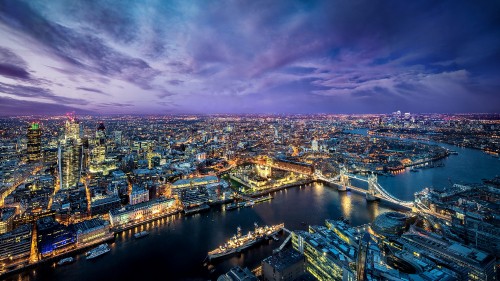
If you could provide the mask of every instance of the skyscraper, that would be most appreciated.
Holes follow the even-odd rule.
[[[106,151],[106,140],[105,127],[103,123],[101,121],[98,126],[96,133],[95,145],[92,149],[92,161],[97,164],[102,164],[103,161],[104,163]]]
[[[32,122],[28,128],[27,135],[28,140],[27,147],[27,151],[28,161],[31,162],[36,162],[41,160],[41,131],[39,125],[40,124],[36,122]]]
[[[58,159],[60,183],[60,189],[67,189],[77,185],[80,177],[82,160],[82,142],[80,136],[80,123],[74,118],[70,118],[66,121],[65,128],[65,133],[64,138],[60,141],[58,153]]]

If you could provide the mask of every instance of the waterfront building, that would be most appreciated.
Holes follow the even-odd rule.
[[[450,281],[456,279],[455,273],[446,268],[437,268],[436,263],[420,255],[415,257],[414,252],[394,248],[390,253],[384,253],[377,242],[376,237],[369,234],[367,225],[351,227],[341,220],[325,220],[328,228],[321,226],[310,226],[308,231],[292,231],[292,247],[305,255],[305,270],[319,280],[347,280],[351,281],[358,280],[419,280]],[[406,268],[405,272],[400,270]]]
[[[406,215],[402,213],[396,212],[386,212],[376,217],[374,221],[371,225],[372,230],[379,236],[391,240],[397,239],[406,229],[408,219]]]
[[[132,224],[159,216],[175,210],[174,205],[176,199],[170,198],[159,197],[161,198],[154,199],[150,201],[137,204],[133,205],[129,205],[120,209],[111,210],[109,213],[111,225],[112,228],[118,228],[127,226],[127,224]]]
[[[305,255],[305,270],[319,280],[344,280],[355,280],[355,275],[353,266],[356,258],[355,254],[356,248],[352,245],[347,244],[336,236],[333,231],[321,226],[310,226],[310,232],[300,231],[292,231],[292,239],[293,249]]]
[[[91,242],[110,238],[114,234],[110,230],[110,224],[108,221],[97,218],[87,220],[73,225],[76,232],[77,245],[84,245]]]
[[[366,231],[369,229],[369,225],[364,225],[356,227],[353,227],[343,220],[336,220],[326,219],[325,222],[326,227],[333,231],[339,238],[350,245],[354,245],[358,243],[358,239],[361,233]]]
[[[32,162],[36,162],[40,161],[42,156],[41,149],[41,130],[39,124],[40,123],[35,122],[31,123],[27,131],[27,140],[28,138],[27,147],[27,151],[28,161]]]
[[[61,249],[74,245],[76,241],[76,234],[72,226],[66,226],[61,224],[56,221],[51,217],[44,217],[37,221],[38,249],[42,256],[49,256]]]
[[[12,231],[5,233],[0,235],[0,263],[10,263],[18,259],[29,257],[31,248],[32,239],[32,235],[31,226],[27,224],[20,226]]]
[[[12,230],[13,228],[14,215],[16,214],[16,208],[0,208],[0,234],[3,234]]]
[[[298,252],[290,249],[291,250],[285,250],[264,259],[261,264],[262,266],[262,275],[264,281],[291,281],[295,280],[301,276],[305,273],[304,264],[304,256]]]
[[[242,269],[241,267],[237,266],[233,268],[228,272],[218,277],[217,281],[258,281],[259,279],[247,268]]]

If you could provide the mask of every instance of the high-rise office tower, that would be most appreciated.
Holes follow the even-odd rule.
[[[66,121],[65,128],[65,133],[64,138],[60,141],[58,153],[58,159],[60,183],[60,189],[67,189],[77,185],[80,178],[83,151],[82,141],[80,137],[80,123],[74,118],[70,118]]]
[[[122,143],[122,132],[120,131],[114,131],[114,140],[116,145],[121,145]]]
[[[106,137],[104,124],[101,121],[98,126],[96,133],[95,145],[92,149],[92,162],[96,164],[100,164],[105,161],[106,145]]]
[[[41,130],[39,126],[39,123],[35,122],[34,122],[30,124],[30,125],[27,132],[28,143],[27,144],[27,151],[28,161],[31,162],[36,162],[41,160]]]
[[[81,130],[79,121],[73,116],[69,116],[65,123],[65,138],[73,138],[78,139],[81,137],[80,134],[80,130]]]

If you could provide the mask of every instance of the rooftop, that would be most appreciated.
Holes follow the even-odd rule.
[[[76,231],[79,232],[79,231],[84,232],[90,229],[94,229],[95,228],[105,226],[106,224],[110,224],[108,222],[98,218],[93,218],[95,219],[86,220],[81,222],[74,225]]]
[[[263,260],[263,263],[267,263],[268,264],[275,269],[279,271],[283,270],[292,265],[304,260],[304,256],[300,253],[296,251],[292,250],[285,250],[287,251],[282,251],[278,253],[268,257]]]

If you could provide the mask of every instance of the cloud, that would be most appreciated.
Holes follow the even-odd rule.
[[[368,112],[372,110],[391,112],[397,108],[408,111],[496,111],[488,105],[500,102],[495,93],[499,86],[500,65],[500,4],[495,2],[445,1],[436,2],[431,0],[411,2],[369,0],[351,1],[202,1],[198,2],[146,1],[121,2],[95,1],[3,1],[0,5],[0,34],[9,38],[0,43],[0,78],[5,90],[13,97],[34,99],[34,92],[40,92],[40,99],[77,104],[98,111],[103,108],[139,112],[163,111],[160,102],[176,105],[176,110],[188,112],[260,112]],[[99,99],[94,95],[77,95],[82,91],[100,94]],[[128,103],[115,103],[124,99]]]
[[[33,98],[52,101],[53,102],[64,104],[79,105],[84,105],[88,103],[88,101],[83,99],[78,99],[58,96],[53,94],[50,90],[44,88],[31,86],[17,85],[11,85],[0,82],[0,93],[2,93],[17,97],[26,98]]]
[[[98,89],[91,88],[85,87],[76,87],[77,90],[81,90],[89,92],[92,92],[108,96],[110,95]]]
[[[69,112],[74,112],[78,114],[95,114],[95,112],[84,110],[78,107],[72,107],[64,105],[58,104],[39,102],[29,101],[0,96],[0,115],[6,116],[13,115],[46,115],[63,114]]]

